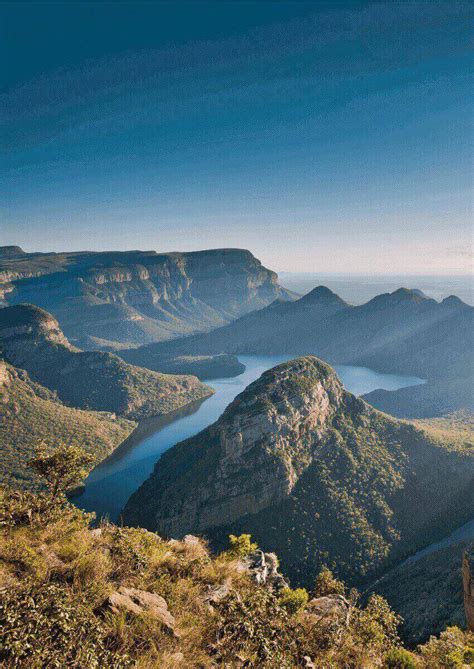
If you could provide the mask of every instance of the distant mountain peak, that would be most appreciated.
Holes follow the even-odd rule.
[[[385,293],[378,295],[368,302],[369,305],[384,305],[391,306],[399,304],[407,304],[411,303],[415,304],[419,304],[426,301],[434,301],[418,289],[411,289],[404,287],[400,287],[400,288],[390,293]]]
[[[457,296],[453,295],[449,295],[449,296],[443,299],[441,303],[442,304],[446,306],[468,306],[466,303]]]
[[[343,305],[347,304],[340,297],[326,286],[320,285],[311,290],[311,291],[298,300],[298,302],[303,303],[336,304],[340,304]]]

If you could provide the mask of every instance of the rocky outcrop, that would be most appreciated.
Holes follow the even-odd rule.
[[[306,612],[311,615],[315,623],[325,620],[331,619],[339,622],[343,622],[347,625],[349,621],[350,613],[350,605],[346,598],[341,595],[335,594],[311,599],[306,606]]]
[[[159,622],[162,626],[174,636],[179,638],[179,633],[175,630],[176,624],[175,619],[169,611],[167,603],[164,598],[157,594],[134,588],[120,586],[117,590],[108,597],[107,606],[113,613],[117,614],[124,612],[129,615],[138,616],[145,614]]]
[[[263,586],[277,595],[282,590],[290,586],[283,576],[278,570],[278,559],[275,553],[265,553],[261,550],[256,550],[246,556],[245,563],[249,571],[251,577],[258,585]]]
[[[100,348],[121,344],[136,345],[208,330],[227,323],[244,314],[267,305],[277,298],[290,299],[292,295],[278,285],[277,275],[266,268],[248,251],[236,249],[221,249],[201,252],[159,254],[153,251],[133,251],[127,252],[0,255],[0,297],[10,305],[27,302],[39,305],[53,314],[68,337],[80,346]]]
[[[56,320],[50,314],[32,305],[18,305],[0,309],[0,348],[5,359],[13,365],[26,370],[32,379],[55,392],[62,401],[73,407],[113,413],[129,418],[136,419],[169,413],[190,403],[206,398],[214,392],[193,376],[165,375],[128,364],[113,354],[102,352],[83,352],[70,345]]]
[[[463,558],[462,570],[463,578],[463,585],[464,605],[467,627],[470,631],[474,632],[474,543],[465,552]]]
[[[458,526],[469,507],[474,476],[474,456],[461,448],[458,453],[455,444],[439,441],[413,426],[380,413],[344,390],[333,369],[311,355],[281,364],[263,374],[229,405],[218,421],[199,434],[173,447],[160,458],[151,477],[132,495],[124,511],[124,522],[154,530],[165,536],[180,537],[187,533],[203,534],[217,550],[225,547],[228,534],[250,533],[263,551],[275,551],[291,581],[311,587],[315,574],[329,559],[338,564],[341,576],[355,584],[368,579],[407,551],[430,543],[437,532]],[[413,501],[423,513],[413,514]],[[440,485],[445,493],[439,496]]]

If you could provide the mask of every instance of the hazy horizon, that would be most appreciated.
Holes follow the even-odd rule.
[[[55,250],[149,249],[189,251],[213,247],[247,247],[269,267],[291,271],[342,271],[378,273],[466,274],[472,269],[472,148],[470,66],[471,8],[465,1],[391,3],[350,0],[338,2],[160,3],[115,3],[113,13],[107,3],[31,3],[4,3],[0,9],[4,71],[1,96],[4,153],[0,173],[4,197],[0,243]]]

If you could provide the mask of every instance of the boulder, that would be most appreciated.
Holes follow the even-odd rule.
[[[203,601],[208,604],[212,606],[212,604],[219,604],[229,596],[230,592],[230,583],[228,579],[227,581],[222,584],[211,586],[213,585],[208,585],[208,590],[204,596]]]
[[[172,633],[176,637],[180,637],[175,629],[176,623],[175,619],[169,611],[165,599],[159,595],[138,589],[121,586],[117,590],[109,596],[107,603],[111,611],[115,613],[124,612],[134,615],[139,615],[146,614],[158,620],[168,632]]]

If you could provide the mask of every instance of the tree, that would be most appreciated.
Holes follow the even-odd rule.
[[[43,478],[51,494],[53,501],[57,500],[58,496],[65,494],[67,490],[85,478],[88,472],[88,468],[93,464],[93,458],[79,447],[61,444],[52,451],[47,448],[45,444],[41,444],[36,457],[29,462],[30,466]]]

